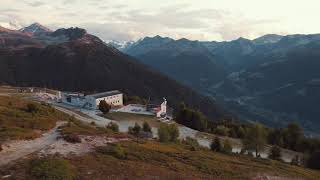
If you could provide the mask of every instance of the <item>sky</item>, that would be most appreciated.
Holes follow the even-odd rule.
[[[120,42],[140,39],[146,36],[154,36],[158,35],[163,36],[170,37],[175,39],[186,38],[193,40],[212,41],[217,41],[232,40],[241,37],[252,39],[267,34],[305,34],[320,33],[320,25],[319,21],[320,13],[319,9],[320,5],[320,0],[210,0],[0,0],[0,26],[16,26],[16,28],[29,25],[32,23],[37,22],[54,30],[58,28],[79,27],[86,29],[88,32],[97,36],[104,40],[115,40]]]

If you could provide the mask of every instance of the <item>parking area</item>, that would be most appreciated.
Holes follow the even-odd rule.
[[[118,109],[111,110],[114,112],[118,112],[131,113],[137,114],[150,115],[154,116],[155,114],[149,111],[148,112],[145,105],[135,104],[130,104],[125,106],[124,106]]]

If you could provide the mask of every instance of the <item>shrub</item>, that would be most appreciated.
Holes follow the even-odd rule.
[[[93,126],[97,125],[96,124],[93,120],[90,124]]]
[[[141,126],[138,124],[136,122],[133,128],[133,131],[136,132],[137,135],[141,130]]]
[[[229,128],[224,127],[226,126],[220,125],[218,126],[217,127],[214,131],[214,134],[217,134],[223,136],[228,136],[229,132]]]
[[[189,137],[185,137],[187,138],[182,142],[191,148],[191,150],[196,151],[194,150],[198,150],[200,146],[197,140],[188,136]]]
[[[176,142],[179,136],[179,131],[178,127],[174,124],[166,125],[168,124],[161,124],[158,130],[158,134],[160,142]]]
[[[105,100],[101,100],[98,106],[99,110],[104,114],[108,113],[110,111],[111,107]]]
[[[141,128],[139,124],[135,123],[134,127],[129,127],[128,130],[129,134],[131,134],[137,136],[138,136],[141,130]]]
[[[119,159],[126,159],[126,154],[124,149],[118,144],[110,144],[110,145],[102,147],[98,147],[97,150],[98,153],[109,155],[113,156]]]
[[[35,113],[39,111],[39,109],[40,109],[38,105],[34,103],[28,103],[26,106],[26,108],[27,112],[31,113]]]
[[[178,127],[174,124],[171,124],[167,127],[169,128],[170,140],[172,142],[176,142],[178,139],[179,135],[179,131]]]
[[[38,179],[53,180],[60,179],[67,180],[71,180],[75,178],[75,172],[71,165],[70,166],[69,162],[61,158],[54,157],[50,157],[48,158],[38,159],[31,162],[31,166],[30,173],[31,177],[34,177],[31,179]]]
[[[63,138],[64,140],[70,143],[81,143],[81,138],[78,136],[74,134],[66,134],[68,135],[64,135]]]
[[[233,153],[232,152],[232,146],[229,140],[230,139],[225,139],[222,152],[229,154]]]
[[[166,124],[161,124],[158,130],[158,135],[160,143],[161,142],[169,142],[170,140],[170,135],[168,130],[166,126],[164,125]]]
[[[221,142],[219,137],[215,137],[210,146],[210,148],[212,151],[221,152],[222,151],[222,147]]]
[[[151,128],[149,124],[146,122],[144,122],[143,125],[143,131],[146,132],[151,132]]]
[[[269,154],[269,158],[275,160],[281,160],[281,149],[277,146],[272,146],[272,148],[270,150]]]
[[[116,123],[112,122],[108,123],[109,124],[105,127],[108,129],[112,130],[114,132],[119,132],[119,127]]]

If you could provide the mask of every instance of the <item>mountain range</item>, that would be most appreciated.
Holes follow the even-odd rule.
[[[35,86],[51,88],[69,91],[93,92],[104,91],[115,89],[121,90],[129,95],[137,95],[146,98],[151,97],[152,100],[160,100],[165,96],[171,106],[176,107],[179,103],[183,101],[194,108],[199,109],[212,119],[217,119],[222,118],[225,114],[223,110],[210,98],[200,95],[193,90],[138,62],[133,58],[108,45],[97,37],[87,33],[85,29],[77,28],[59,29],[54,32],[38,23],[36,23],[19,30],[11,30],[4,28],[0,28],[0,83],[18,86]]]
[[[184,38],[176,40],[166,37],[157,36],[144,38],[135,42],[119,44],[115,41],[107,43],[79,28],[60,29],[53,31],[37,22],[27,27],[15,30],[0,27],[0,83],[21,86],[37,86],[60,89],[70,91],[82,91],[89,92],[119,89],[130,95],[138,95],[146,98],[151,97],[158,100],[165,96],[175,107],[182,101],[202,111],[213,119],[220,119],[228,115],[221,109],[226,109],[244,120],[251,121],[259,121],[271,126],[278,127],[293,121],[300,123],[309,134],[319,134],[320,124],[317,120],[320,103],[320,60],[320,34],[303,35],[301,34],[284,36],[273,34],[266,35],[253,40],[241,38],[231,41],[218,42],[214,41],[192,41]]]
[[[320,123],[318,121],[318,107],[320,107],[320,34],[303,35],[303,34],[280,36],[282,35],[270,34],[252,40],[241,38],[231,41],[218,42],[214,41],[193,41],[186,39],[175,40],[170,38],[157,36],[153,37],[147,37],[120,49],[123,52],[135,57],[138,61],[148,65],[164,73],[170,77],[188,86],[198,92],[211,97],[228,109],[243,119],[250,121],[254,121],[258,120],[271,126],[280,127],[285,125],[289,122],[295,121],[299,123],[310,133],[314,133],[319,134]]]

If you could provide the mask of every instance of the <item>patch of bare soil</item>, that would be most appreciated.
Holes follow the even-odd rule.
[[[126,138],[118,138],[99,136],[86,136],[80,135],[81,143],[71,143],[66,141],[61,138],[57,140],[57,141],[41,150],[38,154],[40,156],[45,156],[50,155],[59,154],[66,157],[66,156],[71,155],[79,155],[93,151],[96,147],[99,147],[107,145],[108,143],[112,143],[120,141],[125,141],[130,139]]]
[[[254,180],[303,180],[300,178],[284,177],[271,175],[265,174],[259,174],[253,178],[251,179]]]
[[[39,138],[31,140],[18,140],[6,142],[2,145],[2,150],[0,153],[0,166],[4,165],[28,155],[40,150],[53,143],[58,140],[57,139],[59,132],[58,134],[57,128],[62,125],[66,123],[61,121],[56,123],[56,127],[45,133]]]

